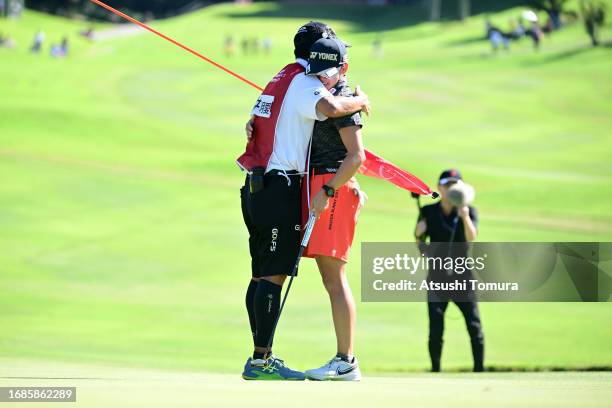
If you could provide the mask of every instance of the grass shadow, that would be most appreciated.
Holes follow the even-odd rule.
[[[444,44],[447,47],[457,47],[471,45],[478,43],[482,43],[487,42],[487,38],[483,35],[478,36],[468,37],[449,41]]]
[[[250,13],[228,12],[225,17],[240,19],[257,18],[268,18],[281,19],[292,18],[306,21],[315,20],[325,22],[332,20],[339,20],[349,23],[355,32],[380,32],[420,23],[427,18],[426,10],[419,5],[390,7],[375,7],[359,5],[349,7],[335,4],[329,5],[314,5],[294,4],[290,6],[283,4],[277,4],[274,8],[256,10]]]
[[[586,53],[591,51],[604,48],[608,49],[612,48],[612,42],[601,43],[598,47],[594,47],[588,44],[587,44],[557,53],[542,59],[542,60],[535,62],[529,62],[528,66],[529,65],[537,64],[535,65],[543,65],[557,62],[569,59]]]
[[[311,20],[327,21],[332,20],[344,21],[352,25],[355,31],[363,33],[384,31],[407,27],[428,21],[430,13],[427,3],[421,1],[413,0],[406,4],[390,6],[344,5],[321,2],[290,4],[274,4],[272,8],[258,9],[246,13],[230,11],[225,14],[226,17],[239,19],[256,18],[272,18],[283,19],[288,18],[301,19],[305,22]],[[493,2],[486,0],[472,0],[472,16],[502,11],[524,4],[519,0],[501,0]],[[458,19],[458,8],[455,0],[443,0],[441,21],[452,21]]]
[[[557,372],[612,372],[612,366],[608,365],[580,366],[573,367],[557,366],[522,366],[500,365],[487,365],[484,372],[491,373],[534,373]],[[411,368],[407,369],[403,367],[395,367],[390,370],[374,370],[374,375],[389,374],[422,373],[430,373],[430,369],[420,368]],[[442,370],[444,374],[472,373],[474,371],[469,367],[457,367]]]

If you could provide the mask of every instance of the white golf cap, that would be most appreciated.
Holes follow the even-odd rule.
[[[530,22],[537,22],[538,20],[536,13],[531,10],[527,10],[522,13],[522,17],[526,20]]]

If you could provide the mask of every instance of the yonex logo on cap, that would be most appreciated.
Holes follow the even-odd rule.
[[[328,60],[331,61],[338,61],[338,54],[328,53],[317,52],[313,51],[312,53],[311,51],[310,59]]]

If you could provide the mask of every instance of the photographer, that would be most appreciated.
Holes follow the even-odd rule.
[[[473,189],[464,183],[458,169],[443,171],[439,178],[438,187],[440,199],[437,203],[420,208],[419,218],[415,228],[415,237],[420,248],[426,248],[427,256],[454,257],[467,256],[467,243],[476,240],[478,219],[476,209],[468,205],[473,197]],[[457,291],[450,295],[439,291],[428,291],[429,339],[429,350],[433,372],[439,372],[443,341],[444,317],[449,301],[453,301],[463,314],[470,337],[474,363],[473,371],[478,372],[484,371],[484,340],[476,297],[472,290]],[[442,282],[456,279],[459,275],[450,270],[429,270],[428,281]],[[465,281],[473,279],[470,269],[459,276]],[[429,244],[425,243],[429,237]]]

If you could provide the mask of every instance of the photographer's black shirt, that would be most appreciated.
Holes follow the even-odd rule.
[[[450,242],[455,220],[457,224],[453,239],[453,242],[466,242],[465,235],[465,231],[462,220],[458,216],[455,207],[449,215],[444,214],[439,200],[437,203],[425,206],[421,209],[421,219],[425,219],[427,227],[426,236],[430,237],[430,242]],[[476,208],[469,206],[469,215],[476,228],[478,224],[478,217]]]
[[[466,241],[465,232],[462,219],[458,216],[455,208],[447,215],[443,212],[441,204],[437,203],[423,207],[421,211],[421,219],[425,219],[427,230],[424,238],[429,237],[429,244],[419,244],[419,247],[427,257],[432,257],[444,259],[452,258],[456,260],[460,258],[467,258],[469,251],[469,245]],[[466,282],[473,279],[471,268],[459,269],[446,269],[435,266],[428,271],[427,281],[438,283],[460,281]],[[440,291],[428,291],[428,301],[433,302],[458,301],[472,301],[476,299],[473,290],[465,288],[468,290]],[[469,216],[476,227],[478,220],[476,209],[470,206]],[[452,240],[453,244],[449,244]]]

